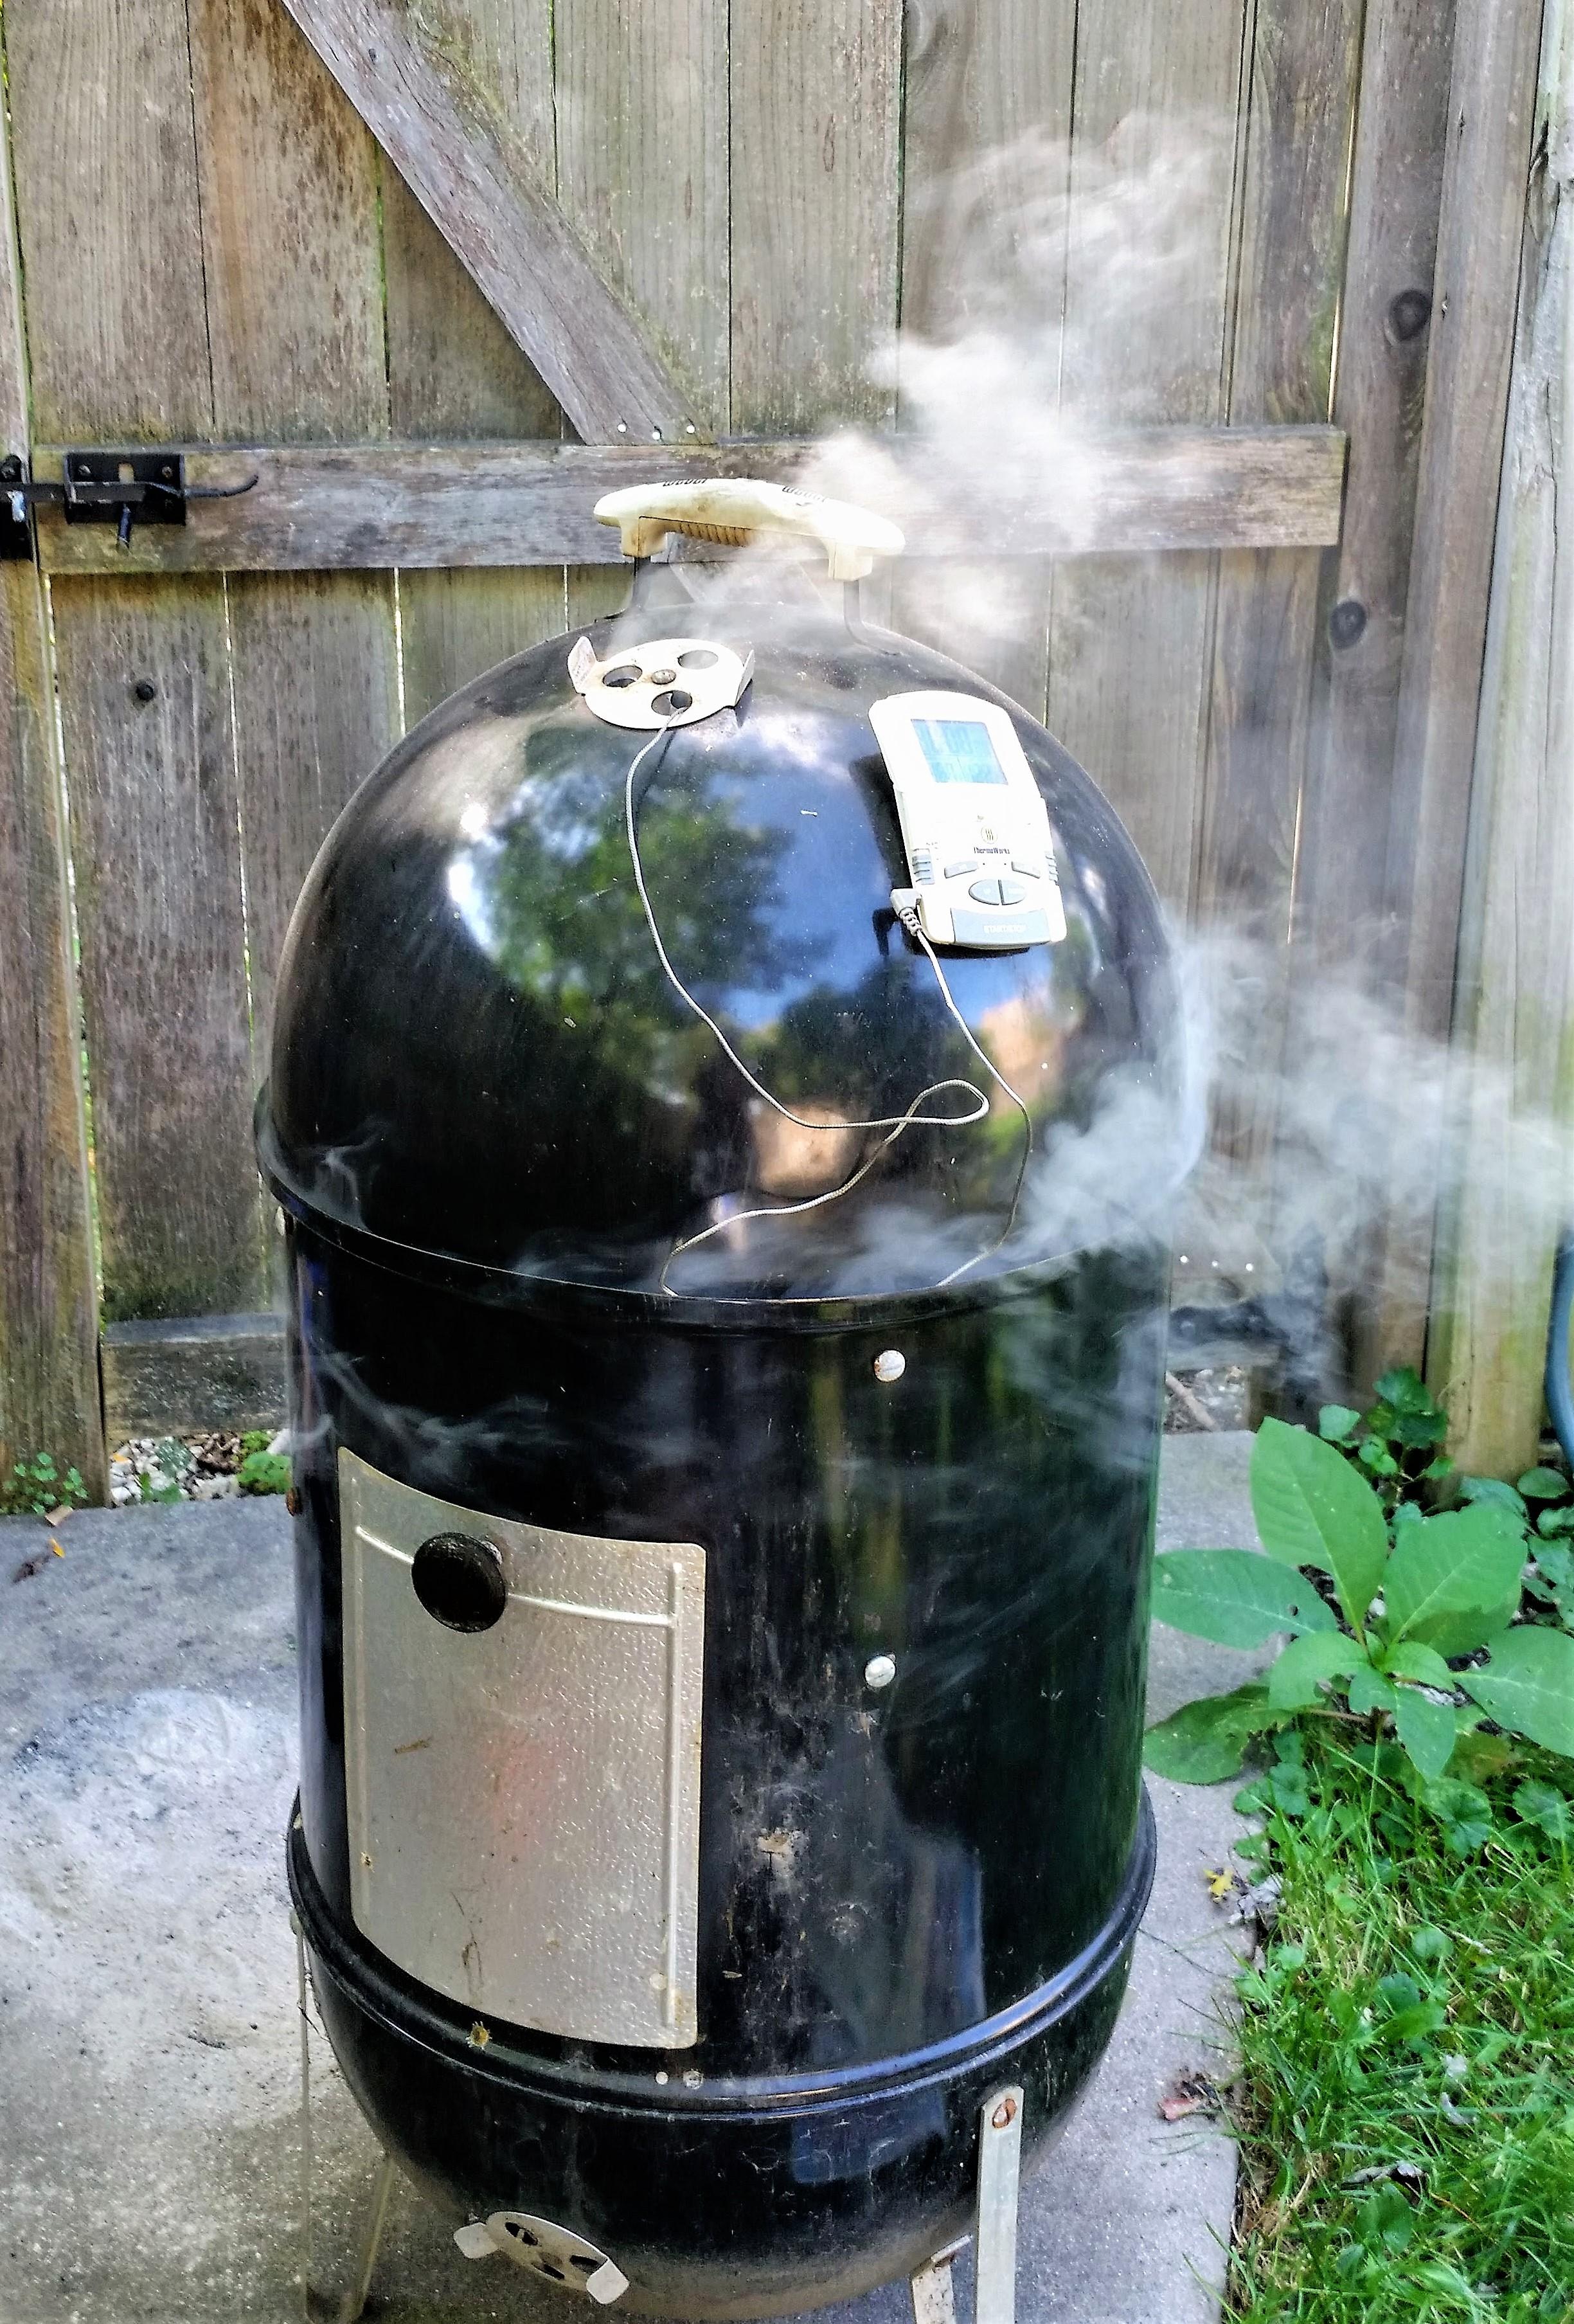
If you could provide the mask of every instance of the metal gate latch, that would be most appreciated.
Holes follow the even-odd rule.
[[[68,524],[115,524],[119,549],[129,549],[133,521],[185,526],[189,501],[238,497],[257,486],[258,474],[235,486],[194,485],[187,482],[184,454],[156,450],[126,451],[74,450],[64,453],[61,479],[29,479],[22,457],[12,455],[0,463],[0,493],[5,505],[0,517],[0,560],[30,559],[33,554],[30,510],[40,503],[61,506]]]

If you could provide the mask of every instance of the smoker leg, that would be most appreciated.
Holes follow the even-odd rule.
[[[995,2093],[982,2107],[977,2198],[975,2324],[1015,2324],[1017,2219],[1024,2092],[1019,2086],[1009,2086]]]
[[[307,2324],[313,2319],[311,2276],[313,2252],[312,2215],[313,2146],[310,2106],[310,2063],[308,1969],[302,1930],[297,1915],[290,1916],[297,1950],[299,2040],[300,2107],[301,2313]],[[393,2159],[385,2152],[381,2154],[355,2278],[341,2298],[336,2324],[359,2324],[365,2305],[384,2228],[395,2173]]]
[[[338,2311],[337,2324],[357,2324],[364,2311],[384,2227],[396,2169],[392,2158],[384,2152],[380,2162],[355,2279],[345,2294]]]
[[[299,2185],[301,2246],[300,2277],[302,2318],[310,2324],[312,2245],[312,2214],[311,2193],[312,2156],[309,2070],[310,2066],[306,1955],[300,1923],[293,1911],[290,1919],[296,1943],[298,1969],[298,2010],[299,2035],[300,2113],[300,2181]]]
[[[910,2278],[910,2288],[915,2324],[956,2324],[952,2256],[944,2253],[929,2261]]]

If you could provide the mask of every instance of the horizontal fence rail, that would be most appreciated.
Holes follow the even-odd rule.
[[[597,523],[591,511],[601,493],[640,482],[749,475],[791,483],[822,455],[815,440],[748,440],[692,450],[509,442],[337,447],[173,445],[194,487],[233,490],[255,475],[255,485],[233,498],[192,502],[185,525],[137,525],[123,548],[112,525],[69,524],[57,507],[37,513],[40,564],[54,575],[617,564],[621,556],[617,529]],[[970,477],[964,507],[934,485],[920,438],[905,462],[899,438],[880,445],[887,512],[906,526],[910,554],[939,556],[1132,554],[1175,550],[1321,548],[1339,540],[1347,439],[1334,427],[1164,427],[1068,438],[1063,469],[1051,462],[1028,485],[1003,481],[991,499]],[[41,447],[35,459],[40,480],[60,478],[67,447]],[[879,507],[882,496],[859,477],[857,497]]]

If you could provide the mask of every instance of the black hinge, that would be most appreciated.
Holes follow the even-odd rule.
[[[29,480],[23,459],[14,455],[0,463],[0,559],[27,558],[34,555],[31,510],[41,503],[60,506],[69,524],[114,524],[121,549],[129,548],[133,522],[185,525],[190,500],[233,498],[252,490],[259,480],[255,474],[239,486],[193,486],[187,483],[184,455],[159,450],[71,450],[63,455],[61,480]]]

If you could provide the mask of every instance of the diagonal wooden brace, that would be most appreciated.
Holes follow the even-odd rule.
[[[538,181],[518,142],[483,89],[466,82],[436,0],[416,12],[392,0],[282,0],[288,10],[585,442],[693,445],[709,438],[690,398],[652,351],[640,326],[600,274],[584,242],[552,194]]]

